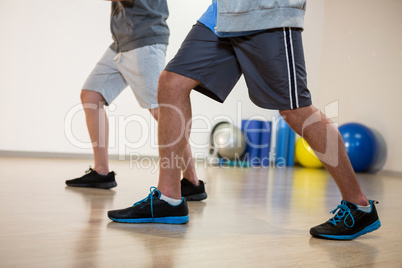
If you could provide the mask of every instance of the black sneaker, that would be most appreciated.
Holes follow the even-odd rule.
[[[159,198],[161,194],[155,187],[150,187],[150,193],[147,197],[140,201],[135,203],[133,206],[125,209],[116,210],[112,210],[108,212],[108,217],[112,220],[116,222],[129,223],[156,223],[179,224],[183,224],[189,222],[188,209],[186,199],[182,197],[182,201],[178,206],[174,206],[160,199]]]
[[[115,174],[113,171],[108,173],[108,175],[101,175],[99,174],[94,170],[90,167],[89,170],[87,170],[85,175],[79,178],[74,179],[66,181],[66,185],[74,187],[87,187],[94,188],[109,189],[114,187],[118,185],[117,184],[115,180]]]
[[[378,204],[378,202],[373,200],[369,200],[371,207],[371,211],[368,213],[362,211],[354,204],[343,200],[339,206],[330,213],[336,214],[333,218],[322,224],[314,227],[310,229],[310,234],[314,237],[335,240],[351,240],[365,234],[373,231],[379,228],[381,224],[374,204]]]
[[[184,177],[181,181],[181,190],[182,196],[186,198],[187,201],[200,201],[206,199],[207,197],[205,190],[204,182],[201,180],[199,180],[200,184],[199,186],[196,186],[190,182],[190,181],[185,178]]]

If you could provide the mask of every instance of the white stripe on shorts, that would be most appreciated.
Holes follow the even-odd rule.
[[[286,30],[284,26],[283,31],[284,37],[285,49],[287,62],[288,76],[289,92],[290,102],[290,106],[292,110],[293,108],[292,96],[291,91],[291,81],[290,66],[288,52],[288,46],[286,38]]]
[[[291,109],[298,108],[299,108],[299,104],[297,90],[297,76],[296,72],[294,56],[294,52],[292,38],[292,32],[290,27],[289,30],[289,36],[287,36],[286,29],[284,26],[283,30],[284,36],[284,40],[286,56],[288,73],[289,93],[290,105]],[[292,93],[294,93],[294,99],[296,107],[294,107],[293,102],[293,97]],[[294,85],[294,89],[292,89],[292,80],[293,78]],[[293,77],[291,77],[292,72],[293,70]],[[289,45],[287,39],[287,38],[289,38]],[[291,63],[290,61],[292,61],[292,65]],[[289,54],[290,51],[290,56]]]
[[[296,104],[296,108],[299,108],[298,96],[297,91],[297,77],[295,65],[294,54],[293,44],[292,37],[292,32],[291,28],[289,28],[290,40],[292,56],[293,68],[294,72],[294,80],[295,86],[294,91]]]

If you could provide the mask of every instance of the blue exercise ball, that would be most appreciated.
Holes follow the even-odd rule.
[[[357,172],[364,172],[368,170],[374,162],[377,156],[378,150],[378,143],[374,134],[369,128],[361,124],[357,123],[348,123],[339,127],[339,130],[343,139],[345,147],[353,168]]]
[[[378,130],[371,128],[372,131],[376,138],[378,146],[378,152],[376,157],[373,163],[368,170],[368,172],[372,173],[376,173],[381,170],[384,166],[387,158],[387,151],[388,151],[386,142],[384,138],[380,132]]]

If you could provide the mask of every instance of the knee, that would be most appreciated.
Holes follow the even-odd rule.
[[[300,135],[300,132],[301,126],[303,123],[297,113],[297,109],[295,110],[280,110],[279,112],[282,117],[287,124],[288,124],[290,128],[298,134]]]
[[[297,117],[296,112],[296,110],[279,110],[279,112],[282,118],[289,124],[290,124],[295,121]]]
[[[101,104],[105,104],[105,101],[103,97],[100,93],[94,91],[86,90],[82,90],[80,95],[81,103],[84,104],[94,104],[98,105]]]
[[[168,83],[171,79],[172,81],[172,77],[171,73],[164,70],[164,72],[163,70],[159,77],[159,88],[161,87],[165,87]]]
[[[321,115],[320,111],[316,108],[311,105],[309,106],[295,109],[291,110],[280,110],[279,112],[280,114],[290,127],[299,134],[305,124],[307,119],[308,120],[313,121],[313,122],[320,121]],[[317,117],[312,117],[312,116],[316,116]]]
[[[167,71],[163,71],[160,76],[159,79],[157,98],[159,104],[168,103],[179,102],[183,101],[183,98],[187,98],[192,90],[199,82],[190,78],[171,72]]]
[[[280,110],[279,112],[282,117],[285,121],[291,128],[297,132],[299,131],[297,131],[303,123],[304,119],[303,113],[305,108],[297,108],[299,109],[284,110]]]
[[[172,76],[170,72],[163,71],[160,76],[159,78],[157,95],[157,99],[158,103],[164,103],[169,102],[168,100],[172,98],[173,98],[174,94],[173,95],[174,87],[174,76]]]

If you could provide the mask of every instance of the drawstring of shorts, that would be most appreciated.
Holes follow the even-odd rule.
[[[120,52],[118,52],[114,59],[114,61],[117,61],[117,63],[120,63],[122,53]]]

